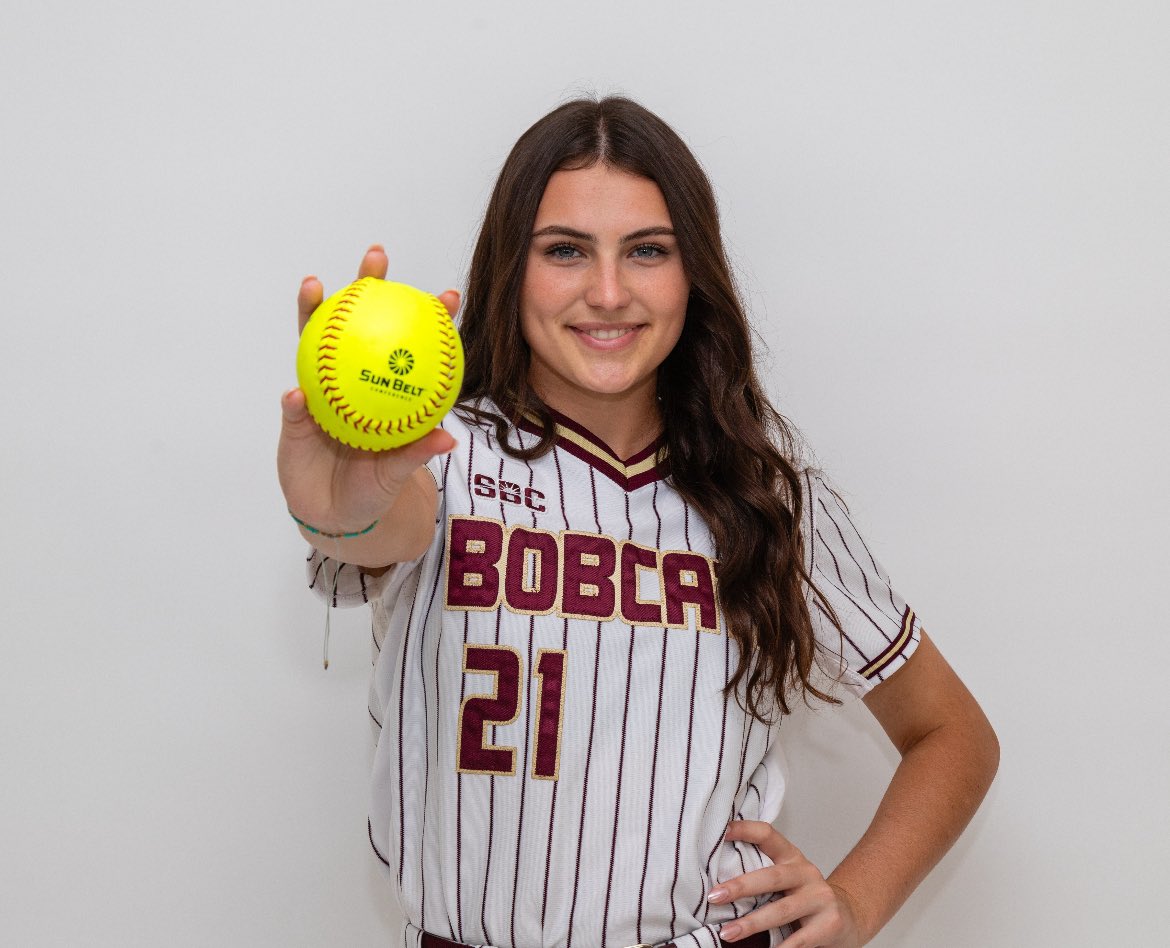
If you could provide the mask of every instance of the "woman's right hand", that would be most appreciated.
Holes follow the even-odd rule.
[[[402,497],[404,504],[415,488],[432,497],[436,496],[432,479],[421,468],[432,456],[450,451],[456,443],[448,433],[438,428],[416,441],[396,449],[375,452],[350,448],[328,435],[308,414],[304,393],[297,387],[284,394],[281,402],[283,418],[277,456],[279,481],[289,509],[299,519],[326,533],[358,532],[388,514]],[[433,533],[434,503],[419,511],[413,495],[399,526],[407,529],[398,531],[416,556],[410,536]],[[304,278],[298,294],[298,323],[300,332],[325,295],[322,284],[314,276]],[[374,244],[364,255],[357,276],[385,279],[388,263],[383,247]],[[438,297],[453,316],[458,307],[459,294],[449,290]]]

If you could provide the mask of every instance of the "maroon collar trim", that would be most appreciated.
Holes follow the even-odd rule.
[[[553,420],[556,446],[588,464],[629,492],[668,476],[665,440],[661,437],[626,460],[619,459],[614,451],[600,439],[583,426],[564,415],[548,409]],[[543,433],[540,422],[525,415],[519,422],[520,429],[539,436]]]

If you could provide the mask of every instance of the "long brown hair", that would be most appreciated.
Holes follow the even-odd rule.
[[[538,121],[521,136],[504,164],[491,197],[472,260],[460,327],[465,354],[462,412],[495,425],[499,441],[515,456],[529,459],[549,451],[553,440],[552,417],[528,381],[529,351],[520,331],[519,298],[534,220],[548,180],[556,170],[590,167],[598,162],[654,180],[664,196],[692,290],[680,340],[657,372],[671,481],[681,496],[701,514],[715,542],[720,600],[729,633],[735,637],[744,656],[727,688],[734,692],[746,675],[746,708],[755,717],[770,719],[773,707],[786,714],[792,692],[833,701],[810,681],[816,650],[805,590],[812,590],[831,617],[833,611],[814,588],[802,562],[800,527],[804,496],[796,463],[797,439],[793,428],[768,400],[751,364],[752,333],[727,263],[713,191],[706,174],[678,135],[656,115],[625,97],[569,101]],[[524,413],[542,419],[544,436],[527,450],[511,443],[508,432]],[[507,417],[474,407],[475,400],[488,397]]]

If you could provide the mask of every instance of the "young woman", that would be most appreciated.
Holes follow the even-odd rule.
[[[996,738],[977,704],[936,650],[823,479],[799,464],[791,431],[767,399],[752,367],[749,327],[726,264],[711,186],[689,150],[663,121],[627,99],[570,102],[538,121],[517,143],[499,176],[475,251],[460,326],[467,359],[462,401],[437,430],[400,450],[375,454],[350,450],[327,438],[307,415],[300,391],[285,394],[278,469],[288,505],[311,544],[310,582],[337,604],[371,603],[377,648],[370,709],[380,729],[370,812],[370,842],[396,888],[406,920],[405,945],[578,946],[691,945],[857,946],[870,940],[955,840],[986,792],[999,760]],[[861,695],[902,756],[867,833],[827,877],[773,827],[785,788],[777,725],[794,700],[826,698],[816,667]],[[298,293],[301,325],[323,297],[323,286],[309,276]],[[376,245],[363,258],[358,274],[385,278],[388,258]],[[460,300],[451,290],[440,297],[453,314]]]

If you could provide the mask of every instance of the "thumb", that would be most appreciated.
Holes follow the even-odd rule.
[[[401,457],[421,466],[437,455],[449,453],[456,445],[456,441],[452,435],[441,428],[435,428],[426,435],[399,448],[398,452]]]
[[[282,422],[281,427],[281,444],[298,443],[316,438],[320,435],[321,430],[308,411],[304,392],[297,387],[284,393],[281,399]]]
[[[307,408],[304,394],[298,387],[283,393],[281,400],[281,406],[283,418],[286,423],[294,424],[301,421],[308,416]]]

